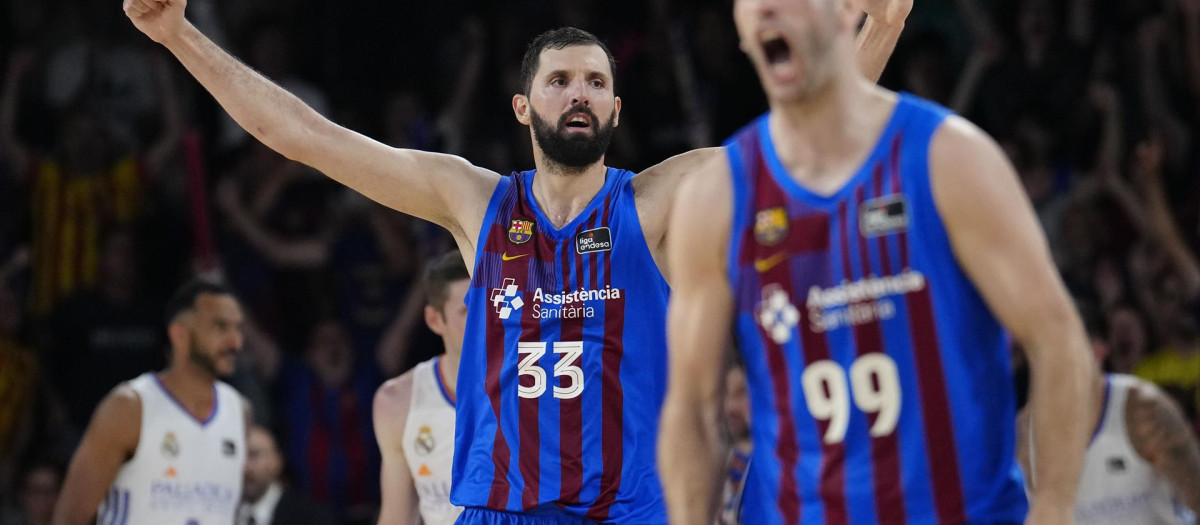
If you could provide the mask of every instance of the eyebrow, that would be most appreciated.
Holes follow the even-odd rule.
[[[571,71],[564,69],[557,69],[546,74],[546,78],[553,78],[557,76],[570,76]],[[609,80],[609,74],[596,70],[591,70],[584,75],[590,78],[595,77],[600,77],[606,80]]]

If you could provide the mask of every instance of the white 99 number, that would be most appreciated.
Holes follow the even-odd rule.
[[[886,436],[894,431],[899,419],[901,400],[901,393],[897,367],[893,359],[883,353],[872,353],[861,356],[850,366],[848,382],[846,371],[837,363],[830,360],[817,361],[806,367],[801,378],[802,387],[810,414],[816,419],[829,422],[823,438],[825,444],[835,444],[844,441],[849,421],[851,399],[862,412],[876,414],[876,419],[870,430],[871,437]]]
[[[533,399],[542,396],[546,391],[547,374],[538,362],[547,350],[547,342],[518,342],[519,361],[518,366],[518,395],[522,398]],[[557,385],[553,387],[553,396],[558,399],[574,399],[582,393],[584,386],[584,375],[582,369],[573,363],[583,355],[583,343],[579,341],[553,342],[553,352],[561,355],[554,368],[554,378],[565,376],[569,378],[569,386],[563,387]],[[524,376],[533,377],[533,384],[529,386],[521,385],[519,379]]]

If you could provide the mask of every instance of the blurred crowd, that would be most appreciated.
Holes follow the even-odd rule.
[[[367,522],[379,500],[379,459],[370,419],[371,397],[378,384],[438,352],[441,344],[423,327],[413,281],[425,260],[453,246],[446,233],[427,223],[390,211],[263,147],[238,128],[165,52],[133,29],[114,0],[0,1],[0,404],[0,524],[46,524],[65,465],[100,398],[118,382],[163,365],[166,354],[161,314],[166,292],[196,272],[221,276],[237,291],[251,319],[235,385],[254,403],[257,420],[279,436],[285,475],[299,491],[334,508],[343,524]],[[1200,182],[1195,144],[1200,134],[1200,0],[919,0],[881,84],[938,101],[980,124],[1007,150],[1045,227],[1060,270],[1082,312],[1096,351],[1108,371],[1138,374],[1165,387],[1200,426]],[[189,16],[202,31],[328,117],[393,146],[450,152],[502,173],[533,166],[528,132],[510,114],[521,54],[530,38],[551,27],[570,24],[596,33],[609,44],[618,61],[616,90],[625,103],[608,164],[638,170],[690,148],[716,144],[766,108],[757,79],[739,50],[728,0],[658,0],[339,2],[328,0],[190,0]]]

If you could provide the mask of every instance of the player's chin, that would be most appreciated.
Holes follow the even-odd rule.
[[[236,354],[228,356],[224,356],[215,361],[215,371],[220,378],[228,378],[233,376],[236,372],[236,367],[237,361]]]

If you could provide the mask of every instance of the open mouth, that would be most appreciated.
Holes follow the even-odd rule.
[[[762,47],[768,64],[773,65],[785,64],[790,60],[791,56],[790,44],[781,36],[775,35],[762,41]]]
[[[585,113],[576,113],[574,114],[568,115],[565,125],[567,128],[578,129],[587,129],[591,127],[591,117]]]

